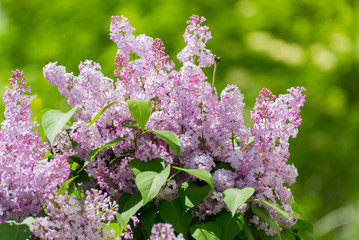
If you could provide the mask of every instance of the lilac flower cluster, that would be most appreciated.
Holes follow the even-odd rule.
[[[68,177],[70,170],[67,160],[64,156],[60,156],[50,161],[43,159],[50,146],[46,143],[42,144],[40,136],[37,129],[38,123],[31,120],[30,97],[25,94],[30,92],[30,88],[25,88],[25,78],[22,78],[23,73],[18,70],[12,73],[13,79],[9,80],[13,88],[7,88],[3,99],[5,103],[5,110],[4,114],[6,119],[1,123],[0,138],[0,223],[10,220],[15,220],[20,222],[28,216],[37,216],[47,199],[57,190],[57,185],[61,186],[65,182]]]
[[[151,232],[150,240],[183,240],[185,239],[182,234],[179,234],[177,237],[175,234],[171,224],[165,223],[159,223],[153,225]]]
[[[152,102],[153,110],[146,127],[151,129],[173,130],[179,137],[181,145],[181,155],[180,159],[172,150],[169,151],[166,143],[150,133],[143,134],[137,141],[123,140],[110,149],[101,152],[87,167],[88,172],[100,187],[116,199],[124,192],[133,193],[138,190],[134,182],[135,177],[128,164],[134,158],[146,161],[156,158],[164,159],[165,163],[182,167],[203,169],[213,173],[215,188],[195,209],[194,214],[202,219],[211,214],[216,214],[226,208],[222,196],[224,189],[233,188],[255,187],[254,198],[261,198],[273,203],[279,202],[293,219],[293,215],[290,205],[293,199],[290,189],[285,186],[293,183],[298,174],[295,166],[286,164],[289,157],[289,137],[295,137],[301,124],[300,109],[305,101],[304,88],[291,88],[287,94],[276,97],[267,89],[262,90],[251,114],[253,121],[253,129],[245,126],[243,116],[243,95],[236,86],[229,85],[220,94],[220,98],[207,79],[201,68],[213,65],[214,55],[204,46],[212,36],[207,26],[201,26],[205,19],[194,15],[190,19],[184,35],[186,46],[177,57],[183,65],[179,70],[174,70],[174,65],[165,53],[162,41],[143,35],[134,36],[132,28],[126,17],[113,17],[110,28],[110,36],[118,48],[115,60],[115,80],[105,77],[101,71],[100,65],[87,60],[79,66],[79,77],[67,72],[65,67],[50,62],[44,69],[44,75],[53,84],[58,86],[60,93],[66,97],[71,106],[80,105],[76,117],[77,121],[73,124],[67,137],[57,137],[55,144],[61,154],[78,156],[85,160],[92,149],[119,137],[126,139],[134,139],[139,132],[123,124],[132,118],[125,104],[114,104],[89,128],[88,123],[103,106],[115,101],[123,103],[128,99],[148,100]],[[196,180],[188,175],[180,179],[169,188],[161,190],[168,196],[176,196],[179,185],[185,180]],[[276,219],[276,210],[268,208],[269,212],[278,223],[291,226],[294,222],[284,218]],[[72,152],[63,147],[70,143],[70,138],[79,144]],[[220,163],[228,164],[232,169],[213,169]],[[252,222],[271,233],[267,225],[253,220]],[[238,210],[246,209],[247,204]],[[254,140],[250,142],[250,135]]]
[[[115,237],[115,233],[114,230],[108,230],[109,224],[115,217],[118,207],[115,202],[111,202],[110,198],[106,193],[102,194],[102,192],[91,188],[91,191],[86,191],[86,200],[76,198],[73,194],[70,198],[66,195],[54,195],[45,202],[47,206],[45,210],[47,217],[38,217],[31,227],[31,230],[33,234],[41,239],[51,239],[55,240],[68,239],[80,240],[115,239],[121,239]]]

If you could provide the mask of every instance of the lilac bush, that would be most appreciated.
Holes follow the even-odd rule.
[[[7,107],[0,135],[1,193],[0,211],[3,221],[22,219],[27,216],[37,216],[46,199],[45,216],[37,218],[31,229],[34,235],[44,239],[75,239],[93,234],[94,239],[109,239],[121,236],[126,239],[136,238],[140,235],[151,239],[184,239],[188,234],[197,239],[204,234],[202,227],[212,229],[218,239],[222,235],[226,239],[235,238],[245,227],[247,236],[254,228],[265,231],[269,235],[279,234],[280,230],[288,231],[295,224],[298,217],[291,207],[293,197],[289,186],[294,183],[298,173],[294,165],[287,164],[289,157],[289,139],[296,136],[301,123],[300,108],[305,104],[304,87],[290,88],[287,94],[275,96],[267,88],[261,91],[251,112],[253,128],[246,127],[243,119],[244,97],[236,85],[228,85],[220,94],[207,79],[202,69],[217,64],[218,60],[205,45],[212,38],[208,27],[203,25],[205,18],[192,15],[183,34],[186,46],[177,56],[182,65],[178,70],[166,54],[162,41],[143,35],[134,36],[134,30],[126,17],[112,17],[110,38],[115,42],[118,48],[115,60],[114,80],[103,75],[99,63],[88,60],[80,63],[78,76],[66,72],[66,68],[55,63],[50,63],[44,67],[44,76],[54,85],[76,111],[73,122],[58,133],[51,147],[47,142],[42,144],[36,129],[37,123],[30,120],[29,97],[25,97],[24,80],[17,84],[23,73],[17,72],[13,74],[16,80],[10,80],[15,90],[7,90],[4,100]],[[235,222],[239,230],[233,234],[217,228],[211,219]],[[69,177],[78,177],[85,176],[85,180],[76,180],[68,186],[68,196],[56,193],[56,186],[62,186]],[[106,228],[111,221],[116,221],[121,230],[115,234]],[[55,160],[41,160],[49,149]],[[184,217],[173,219],[171,215],[173,211]],[[83,193],[75,197],[72,193],[75,189]],[[35,180],[24,182],[25,178]]]

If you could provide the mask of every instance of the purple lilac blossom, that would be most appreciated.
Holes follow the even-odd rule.
[[[58,184],[60,187],[66,180],[70,172],[69,164],[64,156],[60,156],[50,161],[43,159],[49,148],[48,143],[41,143],[41,139],[37,129],[38,123],[31,120],[30,97],[24,94],[30,93],[30,88],[25,88],[26,80],[23,76],[23,73],[18,70],[11,73],[14,79],[9,79],[13,89],[7,88],[4,95],[5,109],[4,115],[6,119],[1,123],[0,138],[0,223],[9,220],[15,220],[19,222],[29,216],[38,216],[40,210],[42,209],[46,199],[50,197],[57,189]]]
[[[70,128],[70,137],[79,144],[73,151],[63,150],[67,155],[76,155],[85,160],[92,148],[99,146],[118,137],[134,139],[139,132],[123,126],[123,122],[131,118],[128,108],[122,104],[114,104],[89,128],[87,124],[102,107],[114,101],[124,102],[128,99],[139,99],[151,101],[153,110],[146,127],[151,129],[173,130],[179,137],[181,145],[181,159],[169,148],[166,143],[149,132],[137,139],[137,149],[131,140],[123,140],[110,149],[101,152],[86,168],[102,189],[116,199],[124,192],[134,193],[137,189],[134,181],[135,177],[128,164],[134,157],[146,162],[155,158],[163,158],[166,163],[181,167],[199,168],[212,172],[217,191],[212,190],[204,200],[194,208],[194,215],[201,219],[227,209],[221,194],[226,188],[233,187],[237,188],[254,187],[255,191],[253,198],[261,198],[275,204],[279,201],[287,213],[294,219],[290,205],[293,199],[290,189],[285,186],[293,184],[298,174],[295,166],[287,164],[289,156],[289,137],[296,137],[301,122],[300,109],[305,101],[304,88],[291,88],[287,94],[276,97],[267,89],[262,89],[251,114],[253,121],[253,129],[246,127],[243,116],[243,95],[236,86],[229,85],[219,94],[213,90],[201,68],[212,66],[214,55],[204,46],[212,38],[207,26],[201,26],[206,19],[193,15],[190,19],[184,35],[186,46],[177,56],[182,65],[178,70],[174,70],[174,64],[165,53],[162,41],[144,35],[134,36],[134,30],[126,17],[112,17],[110,37],[118,47],[115,63],[114,80],[106,77],[101,73],[99,64],[87,60],[79,66],[80,73],[78,77],[66,72],[64,67],[51,63],[44,68],[44,75],[53,84],[58,86],[60,93],[66,97],[71,106],[80,105],[76,121]],[[171,188],[162,189],[167,195],[176,197],[178,187],[183,179],[197,180],[184,174]],[[274,220],[287,226],[293,225],[294,221],[281,217],[277,219],[277,212],[273,209],[267,208]],[[269,234],[273,233],[265,223],[254,217],[251,222],[261,229],[266,229]],[[214,167],[221,162],[231,165],[232,170],[218,170],[214,172]],[[62,137],[55,147],[60,148],[71,139]],[[241,206],[239,211],[244,211],[248,206]],[[254,138],[254,142],[249,142],[251,134]],[[160,193],[157,200],[162,198]]]
[[[185,239],[182,234],[179,234],[177,237],[175,234],[171,224],[165,223],[157,223],[159,224],[154,224],[152,227],[151,233],[150,240],[183,240]]]
[[[68,239],[78,240],[117,239],[122,239],[119,237],[115,238],[115,232],[113,229],[109,230],[109,224],[115,217],[118,207],[115,202],[111,202],[110,198],[107,194],[97,190],[93,189],[86,192],[86,199],[79,199],[72,195],[69,197],[66,195],[54,195],[46,201],[47,208],[45,209],[46,217],[38,217],[31,227],[31,232],[37,237],[44,239],[51,239],[55,240]]]

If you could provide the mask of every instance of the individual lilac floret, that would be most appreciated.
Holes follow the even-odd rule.
[[[182,234],[179,234],[177,237],[175,234],[171,224],[165,223],[159,223],[153,225],[151,232],[150,240],[183,240],[185,239]]]
[[[11,74],[15,78],[9,80],[13,88],[11,89],[7,88],[4,95],[5,109],[4,115],[6,119],[1,123],[0,138],[0,221],[15,220],[20,222],[25,218],[29,216],[37,216],[42,208],[46,199],[52,195],[57,189],[58,185],[62,185],[66,180],[70,172],[69,165],[64,157],[59,157],[51,161],[45,160],[41,160],[49,149],[49,145],[46,143],[42,144],[40,136],[37,131],[38,123],[31,120],[30,97],[24,95],[30,92],[30,88],[25,89],[25,78],[21,79],[24,73],[17,70]]]
[[[183,36],[185,40],[186,46],[177,56],[178,60],[183,63],[188,62],[194,63],[197,59],[200,67],[207,67],[212,65],[214,61],[214,57],[210,50],[205,48],[206,43],[211,39],[211,32],[209,31],[207,26],[201,26],[201,24],[207,20],[203,17],[199,18],[200,17],[196,15],[192,15],[187,23],[188,25]]]
[[[30,229],[34,236],[44,239],[63,240],[61,239],[86,240],[109,239],[120,239],[120,237],[116,238],[114,230],[108,230],[109,223],[114,219],[118,208],[117,204],[115,202],[111,202],[110,198],[106,193],[102,194],[102,192],[91,188],[91,191],[86,192],[86,200],[77,198],[72,194],[69,199],[67,195],[57,195],[50,198],[46,203],[47,206],[45,210],[47,216],[37,218]]]

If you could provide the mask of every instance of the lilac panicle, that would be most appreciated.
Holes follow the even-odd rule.
[[[0,223],[9,220],[15,220],[20,222],[25,218],[29,216],[37,216],[44,204],[46,199],[50,197],[57,189],[58,184],[60,186],[64,183],[68,176],[70,171],[66,158],[62,156],[50,161],[42,160],[49,148],[47,143],[42,144],[40,136],[37,131],[38,123],[31,120],[30,97],[24,94],[30,93],[30,88],[25,88],[25,78],[22,78],[23,73],[18,70],[12,73],[13,79],[9,80],[13,89],[7,88],[4,95],[5,109],[5,120],[1,123],[0,138]]]
[[[155,224],[152,226],[150,240],[183,240],[185,239],[182,234],[179,234],[177,237],[175,234],[171,224],[165,223],[157,223],[159,224]]]
[[[207,26],[201,26],[201,24],[207,20],[203,17],[200,18],[196,15],[192,15],[187,23],[188,25],[183,36],[185,40],[187,46],[176,56],[180,62],[189,62],[194,63],[196,59],[201,67],[207,67],[213,64],[214,60],[214,57],[210,50],[206,49],[205,44],[212,38],[210,30],[209,32]]]
[[[108,225],[115,217],[118,207],[115,202],[111,202],[110,198],[107,194],[97,190],[92,189],[86,192],[86,199],[79,199],[72,195],[69,197],[66,195],[54,195],[46,201],[47,208],[45,209],[46,217],[38,217],[31,227],[31,232],[37,237],[41,239],[48,239],[59,240],[64,239],[75,240],[120,239],[119,237],[115,239],[114,230],[109,230]]]

